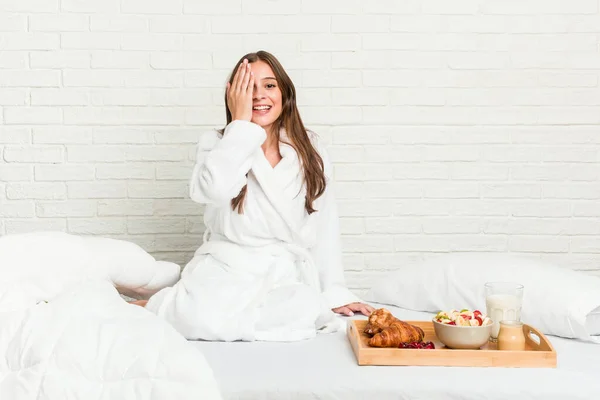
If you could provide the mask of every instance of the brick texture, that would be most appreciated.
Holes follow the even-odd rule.
[[[511,252],[549,260],[569,268],[600,274],[600,5],[598,0],[466,1],[451,4],[441,0],[330,1],[152,0],[0,0],[0,234],[51,229],[132,240],[158,257],[184,264],[202,241],[202,207],[187,199],[187,182],[193,163],[195,142],[201,133],[224,124],[223,89],[229,70],[243,53],[264,48],[279,57],[297,85],[300,109],[307,126],[321,134],[333,161],[343,237],[345,266],[351,287],[360,293],[387,270],[444,252],[469,251]]]

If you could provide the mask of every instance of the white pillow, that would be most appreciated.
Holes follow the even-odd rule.
[[[600,343],[600,337],[594,338],[590,335],[600,335],[600,278],[538,260],[504,254],[476,253],[458,253],[441,256],[424,262],[404,265],[386,275],[372,287],[366,296],[366,300],[393,305],[407,309],[432,312],[443,310],[467,308],[485,310],[484,283],[495,281],[518,282],[524,286],[522,321],[540,330],[545,334],[585,340]]]
[[[180,267],[174,263],[158,261],[136,244],[127,241],[98,237],[86,237],[57,232],[36,232],[28,233],[0,236],[0,293],[5,299],[7,295],[22,297],[46,299],[52,298],[70,286],[79,284],[86,280],[108,280],[123,293],[133,297],[148,297],[164,287],[172,285],[179,279]]]

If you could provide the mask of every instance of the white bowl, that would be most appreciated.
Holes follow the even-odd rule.
[[[460,326],[444,324],[440,323],[433,319],[434,330],[437,337],[446,347],[454,349],[478,349],[487,343],[490,337],[492,327],[491,323],[484,326]]]

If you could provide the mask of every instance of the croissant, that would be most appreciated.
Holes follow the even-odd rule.
[[[384,329],[391,325],[393,322],[399,320],[395,317],[394,317],[390,311],[384,308],[381,308],[374,311],[370,314],[368,318],[368,322],[364,330],[367,335],[372,336],[380,332]]]
[[[375,347],[399,347],[401,343],[422,342],[425,335],[423,330],[419,327],[412,325],[400,320],[395,320],[392,324],[373,336],[369,341],[368,345]]]

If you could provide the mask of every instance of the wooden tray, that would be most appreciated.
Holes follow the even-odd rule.
[[[363,331],[367,323],[367,320],[353,320],[348,323],[347,334],[359,365],[394,365],[417,366],[450,366],[473,367],[513,367],[536,368],[556,368],[556,352],[551,344],[544,335],[529,325],[523,325],[526,338],[526,349],[522,351],[498,351],[496,343],[489,342],[478,350],[449,349],[444,346],[435,335],[432,321],[404,321],[413,325],[421,327],[425,333],[424,341],[432,341],[435,345],[435,349],[374,348],[368,345],[369,338]],[[539,343],[535,340],[536,335],[539,339]]]

